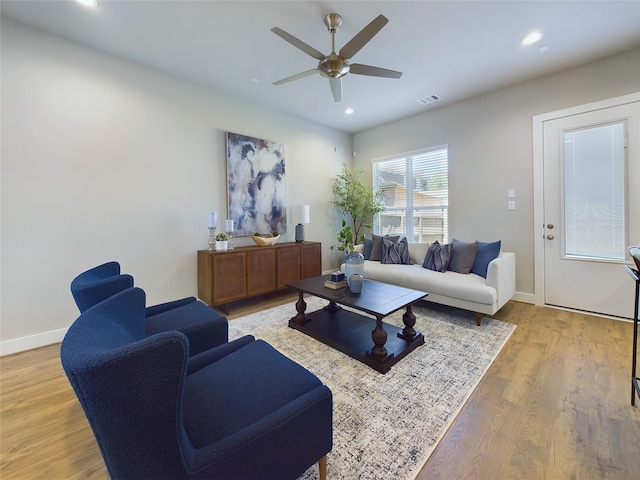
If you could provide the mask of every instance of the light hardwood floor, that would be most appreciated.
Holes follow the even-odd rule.
[[[496,315],[497,319],[518,324],[517,329],[472,395],[418,476],[418,480],[437,479],[640,479],[640,410],[630,405],[630,379],[632,324],[613,320],[511,302]],[[43,478],[50,479],[104,479],[108,476],[90,428],[60,365],[59,344],[0,358],[1,377],[0,438],[0,476],[3,480]],[[290,293],[246,302],[233,309],[230,319],[296,299]]]

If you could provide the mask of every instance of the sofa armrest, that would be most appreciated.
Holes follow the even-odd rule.
[[[235,340],[210,349],[189,358],[187,369],[187,376],[222,358],[236,351],[254,341],[256,339],[251,335],[246,335]]]
[[[489,263],[487,273],[486,284],[494,288],[497,293],[497,308],[499,309],[511,299],[515,293],[515,253],[511,252],[501,252],[498,257]]]

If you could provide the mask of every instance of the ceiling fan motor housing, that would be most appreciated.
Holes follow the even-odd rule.
[[[346,75],[350,70],[350,66],[348,62],[334,53],[332,53],[319,63],[318,70],[321,75],[327,78],[340,78]]]

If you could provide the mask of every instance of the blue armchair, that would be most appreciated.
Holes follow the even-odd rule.
[[[178,330],[185,334],[189,341],[191,356],[227,342],[228,338],[228,325],[226,317],[222,316],[194,297],[188,297],[183,299],[148,307],[146,311],[145,336],[172,330]],[[117,293],[134,286],[133,276],[121,273],[120,263],[114,261],[97,266],[78,275],[71,283],[71,291],[74,299],[81,313]]]
[[[107,299],[82,313],[69,329],[61,345],[62,365],[91,425],[109,473],[113,479],[295,479],[316,462],[320,463],[321,477],[326,475],[326,455],[332,448],[332,392],[306,369],[281,354],[265,342],[246,336],[189,358],[187,338],[175,330],[145,337],[145,294],[140,288],[130,288]]]

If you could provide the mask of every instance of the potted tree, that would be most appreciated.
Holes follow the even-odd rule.
[[[354,245],[365,238],[363,229],[372,229],[375,215],[384,210],[382,192],[374,192],[373,188],[364,183],[362,177],[365,169],[352,170],[343,165],[341,173],[332,180],[332,188],[334,196],[333,204],[338,208],[346,219],[342,218],[342,228],[337,234],[338,245],[330,247],[345,253],[345,274],[353,293],[360,290],[351,288],[352,282],[358,280],[361,289],[361,280],[364,273],[364,258],[362,254],[353,251]]]
[[[332,189],[334,197],[332,204],[338,208],[346,219],[342,219],[342,228],[337,235],[338,245],[330,247],[347,253],[352,250],[354,245],[363,240],[364,236],[363,230],[372,228],[375,215],[385,210],[382,192],[374,192],[373,187],[367,185],[362,179],[365,169],[353,170],[348,168],[343,163],[342,172],[332,179]]]

